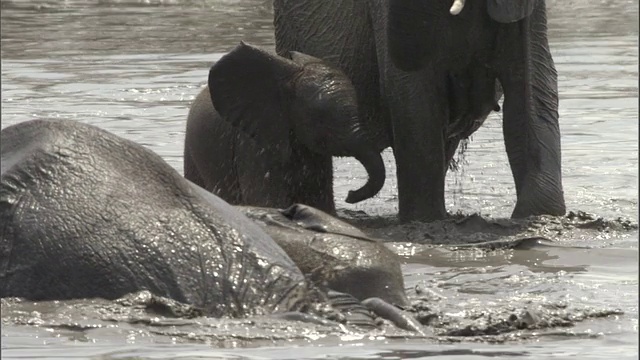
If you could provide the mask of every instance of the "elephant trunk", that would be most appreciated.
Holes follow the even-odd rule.
[[[558,116],[558,102],[557,75],[547,40],[546,16],[544,3],[537,3],[531,16],[505,27],[500,34],[502,43],[518,45],[509,49],[516,57],[502,60],[504,65],[500,66],[499,78],[504,91],[503,116],[503,127],[505,146],[515,182],[517,201],[512,217],[519,218],[535,215],[564,215],[566,211],[562,183],[561,158],[561,140]],[[519,38],[518,33],[525,35]]]
[[[386,175],[385,172],[385,168],[381,153],[377,151],[373,147],[364,151],[358,151],[353,155],[365,168],[369,177],[368,182],[359,189],[349,191],[346,202],[352,204],[368,199],[376,195],[382,188],[384,184]]]

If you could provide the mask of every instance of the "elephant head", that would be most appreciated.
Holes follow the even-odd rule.
[[[435,15],[433,9],[440,7],[445,8],[447,2],[443,1],[437,6],[432,2],[424,0],[389,0],[389,22],[388,26],[389,46],[389,54],[394,64],[399,68],[405,71],[417,71],[424,65],[424,58],[433,51],[433,47],[429,40],[425,40],[425,33],[440,33],[443,23],[432,23],[424,20],[425,16],[431,17]],[[528,17],[532,14],[537,2],[542,0],[486,0],[486,9],[491,19],[499,23],[513,23]],[[448,12],[452,15],[459,15],[464,9],[466,0],[454,0]]]
[[[385,169],[380,152],[375,148],[371,138],[358,117],[356,93],[349,79],[340,70],[317,58],[297,52],[289,52],[289,59],[271,53],[241,41],[238,46],[220,59],[210,70],[208,81],[211,98],[214,106],[221,116],[265,148],[275,149],[285,160],[290,158],[293,147],[299,144],[316,153],[329,156],[352,156],[362,163],[369,175],[369,181],[358,190],[350,191],[346,200],[350,204],[370,198],[379,192],[385,182]]]

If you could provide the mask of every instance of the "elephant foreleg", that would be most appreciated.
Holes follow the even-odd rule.
[[[445,125],[449,118],[446,79],[444,71],[440,76],[433,73],[424,75],[425,70],[417,73],[404,73],[394,68],[386,72],[384,87],[385,95],[389,101],[389,108],[393,132],[394,144],[393,148],[396,161],[399,198],[399,217],[402,222],[418,220],[431,221],[445,218],[444,192],[446,168],[445,149]]]
[[[241,151],[236,152],[235,158],[239,192],[239,203],[248,205],[270,207],[286,207],[292,204],[291,187],[292,168],[290,164],[279,160],[280,153],[277,149],[265,148],[248,138],[236,145],[242,146]]]

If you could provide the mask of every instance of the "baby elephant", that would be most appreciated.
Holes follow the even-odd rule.
[[[208,84],[195,99],[188,116],[184,153],[184,174],[186,178],[233,204],[283,208],[295,203],[303,203],[335,214],[332,156],[353,156],[365,167],[369,176],[368,182],[358,190],[350,191],[346,201],[354,203],[370,198],[378,193],[385,181],[385,167],[379,150],[359,118],[355,90],[347,76],[338,69],[317,58],[297,52],[289,52],[289,58],[279,56],[242,42],[236,48],[224,56],[210,69]]]

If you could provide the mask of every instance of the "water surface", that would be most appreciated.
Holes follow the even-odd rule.
[[[554,334],[524,338],[498,345],[466,341],[454,344],[439,344],[421,339],[347,334],[329,336],[318,333],[286,340],[287,330],[279,330],[280,340],[239,340],[235,336],[221,342],[200,340],[215,338],[211,334],[190,342],[186,337],[153,334],[149,329],[122,325],[116,331],[103,328],[78,330],[16,325],[3,321],[2,358],[172,358],[293,359],[310,358],[391,359],[426,358],[438,355],[453,359],[570,357],[608,359],[637,358],[638,312],[638,231],[564,230],[555,240],[566,246],[490,252],[460,252],[440,251],[404,243],[421,240],[426,229],[419,226],[385,229],[376,227],[376,234],[398,243],[393,247],[405,257],[405,280],[409,293],[418,286],[431,289],[452,314],[478,308],[561,302],[598,309],[621,308],[625,314],[588,320]],[[182,152],[186,114],[191,101],[205,82],[209,66],[241,40],[272,48],[274,44],[270,1],[258,0],[81,0],[57,1],[2,0],[1,28],[2,88],[2,127],[37,117],[69,118],[93,124],[152,148],[182,174]],[[637,1],[548,1],[550,41],[559,76],[564,185],[568,210],[589,212],[610,220],[621,217],[638,223],[638,5]],[[465,153],[458,158],[465,165],[447,178],[447,205],[449,212],[479,213],[488,218],[508,218],[515,202],[515,191],[502,140],[501,115],[492,115],[472,138]],[[337,206],[348,216],[349,211],[363,211],[371,218],[392,218],[397,212],[397,187],[393,157],[388,149],[384,155],[389,176],[379,196],[353,206],[344,202],[347,192],[365,182],[366,172],[353,158],[335,160]],[[51,309],[39,307],[34,318],[44,317]]]

